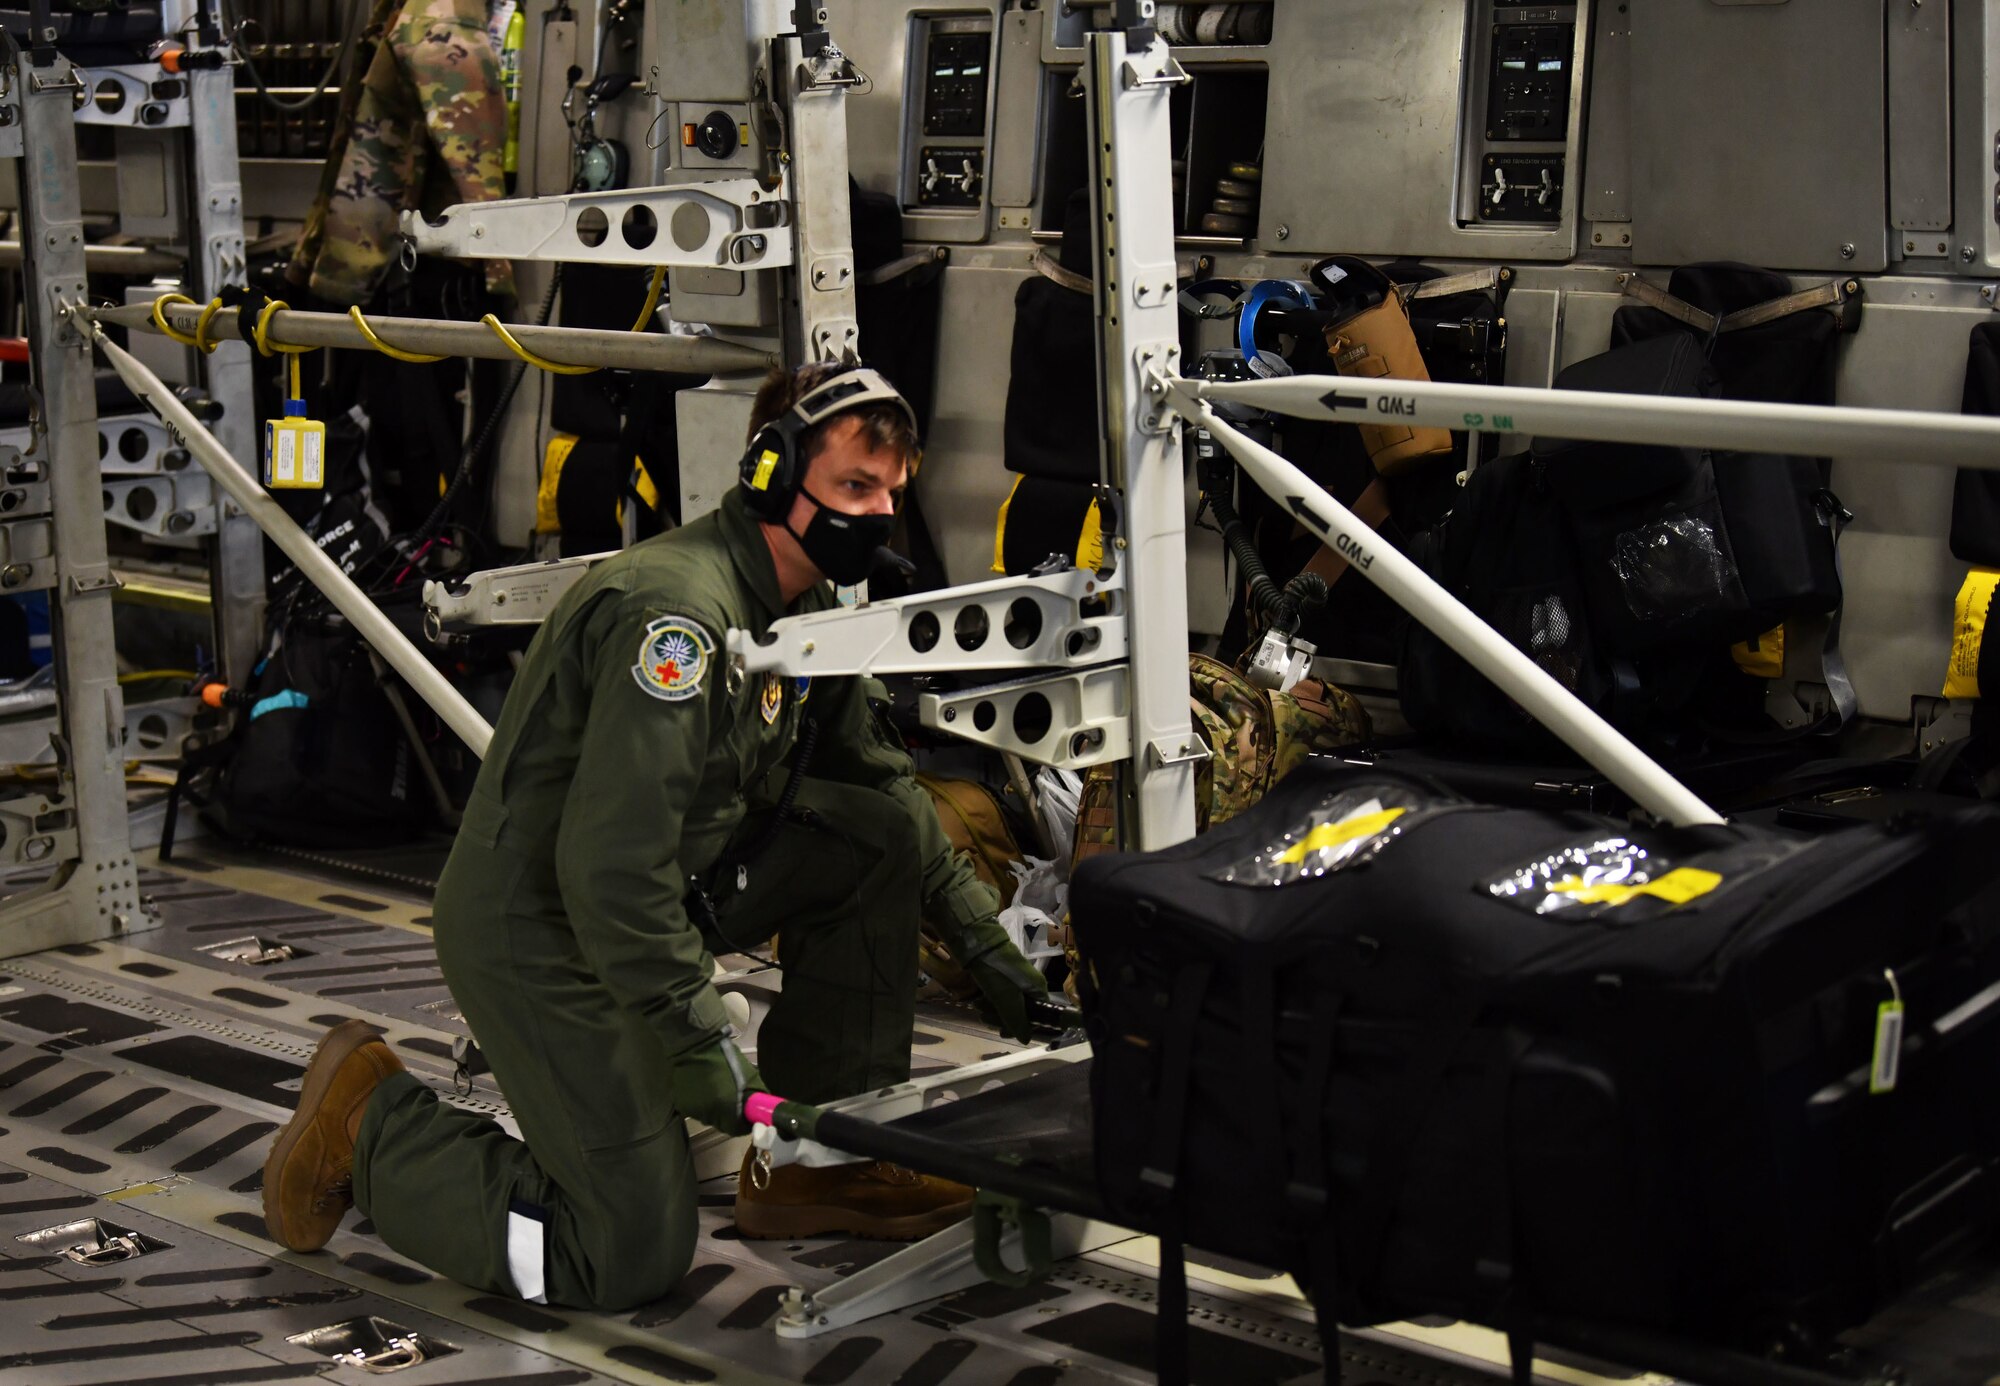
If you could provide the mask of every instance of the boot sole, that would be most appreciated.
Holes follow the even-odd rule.
[[[927,1237],[965,1219],[972,1212],[972,1200],[928,1211],[889,1218],[871,1218],[846,1208],[821,1205],[796,1205],[772,1206],[738,1202],[735,1216],[738,1235],[749,1240],[774,1240],[843,1235],[865,1240],[912,1241]]]
[[[381,1039],[381,1032],[359,1019],[342,1022],[327,1032],[314,1052],[294,1116],[276,1138],[263,1168],[262,1204],[266,1225],[273,1239],[292,1250],[303,1250],[288,1243],[274,1204],[279,1186],[278,1174],[288,1160],[299,1139],[316,1118],[335,1074],[347,1058],[369,1041]]]

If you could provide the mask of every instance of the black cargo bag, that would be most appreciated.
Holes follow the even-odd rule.
[[[1356,1325],[1437,1312],[1531,1334],[1539,1324],[1588,1322],[1750,1348],[1849,1324],[1993,1229],[2000,1084],[2000,811],[1980,807],[1809,836],[1763,827],[1639,828],[1605,816],[1476,806],[1420,779],[1312,761],[1226,827],[1157,854],[1104,854],[1078,866],[1071,894],[1091,1041],[1096,1177],[1113,1215],[1201,1248],[1294,1272],[1328,1321]],[[1880,1088],[1888,1055],[1898,1058],[1893,1089]]]
[[[1613,718],[1619,671],[1596,649],[1575,549],[1569,544],[1562,505],[1548,484],[1545,467],[1526,454],[1490,460],[1470,475],[1445,532],[1421,531],[1410,553],[1450,593],[1594,710]],[[1522,753],[1561,756],[1567,754],[1552,734],[1432,632],[1411,620],[1401,628],[1399,690],[1402,710],[1413,728],[1436,741]]]
[[[223,768],[218,803],[226,831],[240,839],[302,846],[345,847],[399,842],[426,824],[432,813],[410,744],[375,673],[366,644],[346,626],[330,632],[302,622],[286,631],[282,644],[258,668],[253,683],[253,699],[236,734],[237,744]]]

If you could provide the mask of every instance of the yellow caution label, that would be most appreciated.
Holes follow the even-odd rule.
[[[2000,577],[2000,571],[1974,568],[1968,574],[1958,593],[1955,603],[1952,644],[1943,692],[1946,698],[1976,699],[1981,695],[1978,679],[1979,656],[1989,612]]]
[[[1602,904],[1617,907],[1643,896],[1657,898],[1679,906],[1712,891],[1724,881],[1720,874],[1695,868],[1676,868],[1657,879],[1641,884],[1609,883],[1588,884],[1578,877],[1572,876],[1553,883],[1548,889],[1583,904]]]
[[[1272,857],[1273,864],[1292,865],[1300,863],[1310,854],[1376,835],[1405,813],[1405,808],[1395,807],[1336,822],[1315,826],[1301,841]]]
[[[760,456],[753,474],[751,488],[758,491],[767,491],[779,459],[779,454],[771,450],[766,450]]]
[[[1785,656],[1785,628],[1782,624],[1754,638],[1732,646],[1731,653],[1735,663],[1747,675],[1758,678],[1775,679],[1783,676]]]

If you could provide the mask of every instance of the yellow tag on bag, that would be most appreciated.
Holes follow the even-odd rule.
[[[1894,1091],[1898,1081],[1905,1016],[1899,985],[1892,970],[1885,973],[1892,992],[1892,998],[1878,1006],[1874,1040],[1869,1075],[1869,1091],[1874,1096]]]

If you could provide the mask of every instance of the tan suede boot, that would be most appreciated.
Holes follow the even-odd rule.
[[[783,1239],[833,1235],[885,1240],[916,1240],[940,1230],[970,1215],[974,1191],[963,1185],[923,1175],[881,1161],[816,1168],[793,1164],[760,1173],[753,1169],[756,1150],[747,1151],[740,1176],[735,1215],[739,1234],[750,1239]]]
[[[277,1135],[265,1164],[262,1196],[267,1227],[274,1239],[294,1252],[316,1251],[325,1245],[352,1204],[351,1173],[355,1142],[367,1100],[381,1080],[405,1069],[374,1027],[357,1019],[333,1027],[323,1036],[306,1071],[297,1110],[291,1122]]]

